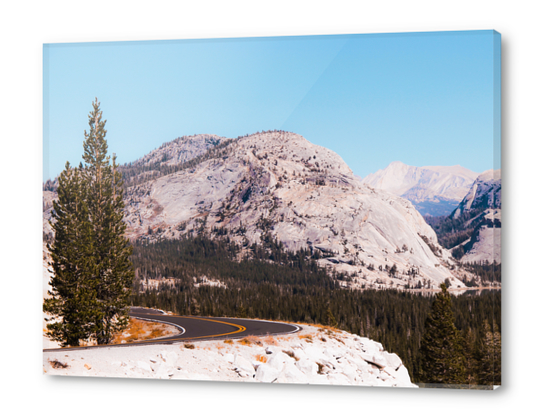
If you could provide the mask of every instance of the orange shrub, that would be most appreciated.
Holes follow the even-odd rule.
[[[264,355],[256,355],[255,358],[258,362],[265,363],[267,362],[267,357]]]

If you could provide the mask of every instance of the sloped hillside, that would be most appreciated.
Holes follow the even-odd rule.
[[[435,230],[438,236],[441,245],[451,250],[454,257],[463,263],[501,263],[501,170],[489,170],[480,175],[473,184],[459,205],[449,216],[437,218],[426,217],[426,219]]]
[[[457,208],[452,214],[452,217],[456,218],[465,212],[474,209],[500,209],[501,205],[501,169],[497,170],[488,170],[481,174],[475,181]]]
[[[255,134],[223,142],[177,171],[128,188],[126,195],[126,211],[127,233],[131,239],[177,238],[186,233],[199,231],[212,235],[219,232],[242,244],[260,243],[263,237],[281,242],[289,250],[308,248],[320,254],[320,264],[348,274],[354,287],[377,284],[381,287],[404,287],[425,279],[436,285],[447,278],[456,286],[462,286],[458,274],[451,270],[453,266],[449,252],[440,247],[435,234],[409,201],[363,184],[336,153],[311,143],[298,134],[276,131]]]

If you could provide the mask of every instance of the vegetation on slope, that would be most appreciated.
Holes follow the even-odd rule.
[[[432,227],[436,234],[440,245],[447,249],[452,250],[452,256],[459,261],[465,254],[471,250],[476,240],[479,231],[484,227],[501,227],[500,220],[489,220],[484,217],[484,209],[480,208],[476,208],[465,212],[456,218],[449,216],[423,216],[427,223]],[[478,263],[458,264],[476,275],[477,280],[472,282],[462,280],[468,286],[474,286],[485,283],[494,282],[501,283],[501,265],[494,262],[485,261]]]
[[[348,280],[333,272],[329,272],[318,266],[312,255],[305,250],[294,253],[285,252],[279,243],[268,241],[261,246],[253,245],[247,257],[238,260],[242,248],[226,239],[212,240],[202,235],[152,243],[138,242],[134,244],[133,262],[136,272],[135,292],[132,298],[133,305],[154,307],[185,315],[244,317],[330,325],[334,324],[339,328],[381,342],[388,351],[397,353],[411,373],[415,381],[419,381],[421,340],[424,333],[424,325],[435,296],[425,296],[420,293],[404,292],[392,290],[352,290],[340,287],[338,279]],[[485,322],[495,326],[496,331],[500,331],[500,291],[473,296],[451,297],[456,326],[465,342],[465,358],[471,361],[468,372],[469,384],[483,384],[481,367],[484,352]],[[141,285],[148,279],[178,278],[174,285],[165,283],[157,289],[147,288],[143,293]],[[212,287],[196,282],[203,277],[222,281],[227,287]]]

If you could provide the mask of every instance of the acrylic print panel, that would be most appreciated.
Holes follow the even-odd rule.
[[[89,376],[364,386],[492,388],[500,384],[501,265],[500,248],[500,35],[493,31],[449,32],[57,44],[44,45],[44,171],[43,175],[44,299],[43,368],[47,375]]]

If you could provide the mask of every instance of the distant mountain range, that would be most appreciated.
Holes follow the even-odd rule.
[[[397,161],[391,163],[384,169],[369,175],[362,179],[363,182],[375,188],[382,189],[407,199],[411,202],[422,215],[430,215],[434,216],[449,215],[461,201],[479,174],[458,165],[452,166],[433,166],[415,167]]]
[[[362,179],[365,184],[391,192],[409,200],[426,219],[436,232],[441,245],[451,250],[454,256],[463,263],[495,262],[500,263],[501,201],[501,170],[489,170],[479,174],[457,165],[448,167],[440,166],[413,167],[400,162],[392,162],[388,167]]]

